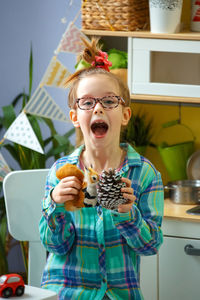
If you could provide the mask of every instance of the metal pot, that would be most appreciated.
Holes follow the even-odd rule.
[[[195,204],[200,203],[200,180],[180,180],[178,181],[172,181],[168,183],[169,184],[165,186],[165,189],[169,191],[169,197],[174,203],[181,204]]]

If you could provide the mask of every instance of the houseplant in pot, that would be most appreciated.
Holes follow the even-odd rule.
[[[151,141],[153,134],[153,120],[148,118],[147,114],[144,112],[139,111],[136,115],[133,113],[127,127],[125,127],[122,131],[121,138],[121,142],[127,142],[131,145],[132,145],[135,150],[142,155],[144,155],[146,151],[147,146],[151,146],[155,147],[155,146]]]

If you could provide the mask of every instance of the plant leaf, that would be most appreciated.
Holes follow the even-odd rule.
[[[23,95],[23,93],[19,93],[13,100],[11,103],[14,107],[18,104],[19,100],[22,99]]]
[[[29,100],[31,97],[32,86],[33,76],[33,60],[32,47],[32,43],[31,45],[30,53],[29,64]]]
[[[7,130],[9,127],[13,122],[16,118],[15,110],[14,109],[12,105],[7,105],[9,106],[3,106],[2,109],[4,118],[3,119],[3,124],[6,128]]]

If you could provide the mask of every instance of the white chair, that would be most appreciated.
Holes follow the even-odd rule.
[[[44,196],[44,190],[46,178],[49,169],[37,169],[35,170],[24,170],[11,172],[4,178],[3,185],[3,189],[5,201],[8,225],[8,229],[10,233],[16,240],[29,242],[28,276],[28,285],[35,287],[40,287],[41,279],[42,274],[46,260],[46,252],[40,241],[39,232],[39,222],[41,215],[41,203]]]

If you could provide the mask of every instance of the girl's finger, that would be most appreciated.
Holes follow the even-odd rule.
[[[129,201],[128,203],[119,205],[118,208],[118,212],[121,213],[129,212],[131,209],[134,202],[135,201]]]
[[[127,178],[123,177],[121,178],[122,182],[126,183],[127,188],[128,187],[131,187],[131,180]]]
[[[123,197],[126,199],[130,200],[132,202],[133,200],[134,202],[136,198],[133,194],[123,193]]]
[[[131,188],[123,187],[125,188],[121,188],[121,192],[124,193],[133,194],[133,189]]]
[[[62,188],[66,188],[70,187],[75,188],[79,190],[81,189],[82,185],[80,181],[78,180],[63,180],[63,178],[60,182],[60,186],[61,184]]]

